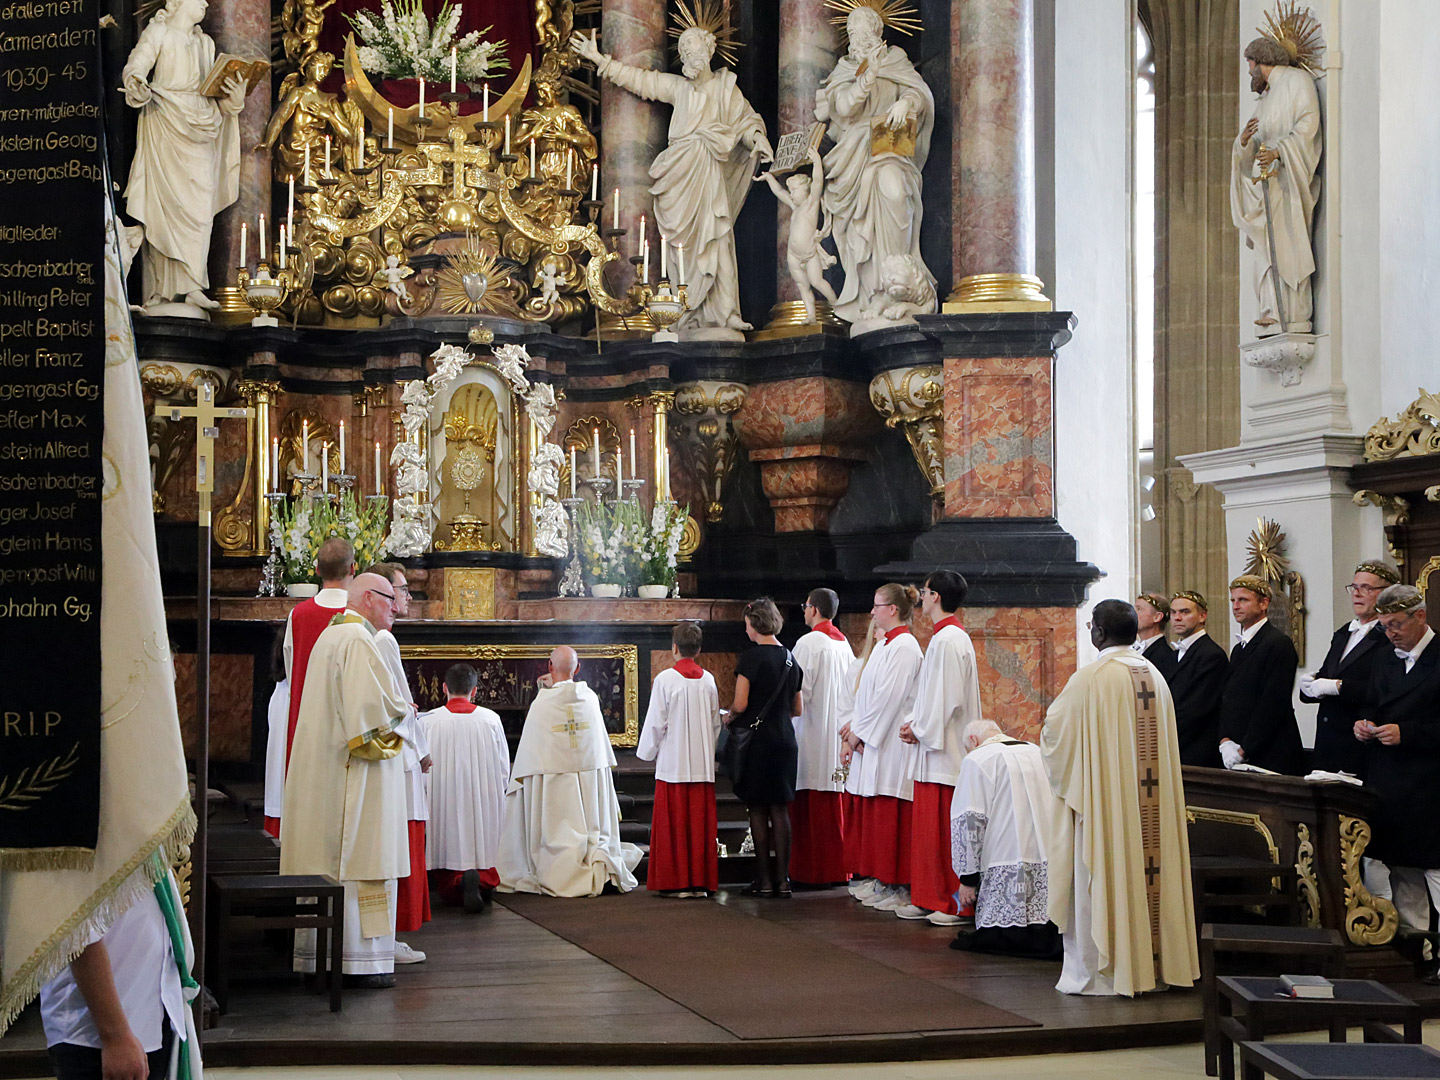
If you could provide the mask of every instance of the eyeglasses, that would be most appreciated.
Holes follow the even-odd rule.
[[[1368,594],[1382,592],[1384,587],[1375,586],[1366,584],[1359,584],[1353,583],[1345,586],[1346,591],[1353,595],[1360,593]]]
[[[887,603],[876,603],[872,605],[872,610],[885,607],[894,607],[898,608],[898,605],[892,602]]]
[[[387,594],[374,589],[370,589],[366,592],[380,596],[388,600],[392,605],[395,603],[396,597],[394,593]]]

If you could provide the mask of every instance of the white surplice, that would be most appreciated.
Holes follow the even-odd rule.
[[[286,778],[282,819],[281,874],[326,874],[346,885],[345,974],[372,974],[393,971],[395,904],[395,881],[410,874],[401,740],[394,730],[407,714],[409,703],[395,695],[392,676],[374,643],[374,628],[357,613],[348,610],[322,632],[312,652]],[[359,898],[362,891],[372,896],[382,889],[388,898],[388,934],[363,934]],[[314,970],[314,931],[297,931],[295,949],[296,970]]]
[[[801,693],[802,711],[793,718],[798,748],[797,790],[837,792],[844,788],[834,777],[840,765],[839,730],[848,716],[853,684],[849,674],[855,658],[848,641],[834,639],[822,631],[812,630],[799,638],[792,653],[803,674]]]
[[[433,766],[429,774],[430,816],[426,833],[427,862],[429,869],[486,870],[497,866],[510,766],[508,746],[500,717],[492,710],[478,707],[468,713],[441,707],[420,715],[418,725],[429,748]]]
[[[914,706],[909,719],[912,732],[919,741],[920,750],[915,780],[954,787],[965,755],[963,736],[965,727],[982,716],[975,651],[971,639],[964,629],[955,624],[946,624],[931,636],[919,673]]]
[[[961,766],[951,807],[952,864],[957,876],[982,875],[975,904],[976,928],[1042,925],[1049,921],[1047,859],[1057,836],[1063,836],[1065,805],[1052,791],[1039,746],[995,735],[967,755]]]
[[[660,673],[654,680],[648,709],[636,752],[637,759],[655,762],[655,779],[667,783],[713,783],[715,778],[715,748],[721,726],[717,688],[713,676],[707,670],[698,678],[688,678],[673,667]]]
[[[398,641],[390,630],[378,630],[375,637],[376,646],[394,680],[396,694],[411,704],[406,718],[396,729],[405,744],[402,754],[405,772],[407,821],[425,821],[429,819],[427,788],[421,765],[422,760],[430,754],[422,728],[416,722],[418,710],[411,700],[413,696],[404,668]]]
[[[917,689],[917,679],[923,660],[922,651],[914,635],[907,631],[875,645],[860,678],[851,718],[851,730],[864,744],[863,751],[852,759],[851,770],[856,779],[854,793],[863,797],[889,796],[911,801],[918,760],[918,747],[900,741],[899,729],[912,715]]]
[[[287,677],[276,684],[269,702],[267,712],[267,733],[264,780],[264,816],[277,819],[281,817],[283,801],[285,766],[285,746],[288,729],[289,697],[289,681]]]
[[[1051,786],[1067,807],[1064,823],[1074,837],[1059,836],[1049,855],[1050,917],[1063,933],[1065,958],[1058,989],[1064,993],[1132,995],[1157,988],[1147,890],[1147,865],[1143,847],[1137,750],[1138,702],[1129,669],[1146,669],[1156,697],[1158,760],[1159,981],[1170,986],[1189,986],[1199,977],[1184,793],[1172,699],[1166,683],[1155,666],[1123,645],[1104,649],[1097,661],[1076,672],[1050,707],[1039,740]]]
[[[503,892],[526,892],[573,897],[598,895],[607,883],[627,892],[638,884],[632,872],[641,857],[640,849],[619,839],[620,812],[612,775],[615,760],[597,697],[583,681],[567,681],[539,691],[528,713],[512,769],[505,805],[504,822],[498,868]]]

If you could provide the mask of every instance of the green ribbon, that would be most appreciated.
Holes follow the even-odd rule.
[[[168,870],[160,860],[160,853],[158,849],[153,857],[156,866],[163,874],[154,886],[154,893],[163,915],[183,988],[187,990],[199,990],[199,984],[194,978],[185,961],[185,948],[182,919],[183,915],[178,908],[171,890]],[[190,1060],[186,1032],[182,1029],[175,1032],[179,1057],[178,1062],[177,1080],[191,1080]]]

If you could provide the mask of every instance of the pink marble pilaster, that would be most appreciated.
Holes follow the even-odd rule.
[[[620,188],[621,227],[630,230],[621,240],[621,253],[627,257],[638,251],[640,217],[645,214],[654,252],[658,255],[658,238],[654,232],[649,166],[664,146],[668,108],[642,99],[608,81],[601,81],[601,180],[604,228],[611,227],[613,189]],[[625,64],[665,71],[665,0],[604,0],[600,46],[604,53]],[[623,293],[634,279],[634,270],[626,260],[612,266],[610,286],[617,294]]]
[[[956,282],[965,276],[990,273],[1035,274],[1034,111],[1034,34],[1032,0],[952,0],[951,41],[953,102],[952,122],[956,164],[952,172],[953,266]]]
[[[784,134],[809,130],[814,121],[815,93],[835,65],[839,50],[837,28],[829,21],[833,13],[824,6],[823,0],[780,0],[779,41],[778,129],[773,134],[775,142]],[[786,248],[791,211],[780,202],[777,219],[777,300],[783,301],[800,299],[786,266]]]
[[[1006,358],[952,358],[944,361],[944,432],[945,518],[1041,518],[1054,516],[1052,468],[1052,359],[1048,357]]]
[[[249,94],[240,117],[240,162],[238,200],[216,217],[212,235],[209,264],[210,291],[235,283],[235,269],[239,262],[240,222],[249,222],[252,234],[251,259],[255,257],[254,229],[260,212],[270,213],[271,159],[268,151],[254,149],[262,140],[271,112],[271,78],[268,73]],[[269,58],[271,54],[271,10],[268,0],[227,0],[210,5],[206,28],[216,42],[217,50],[247,57]]]

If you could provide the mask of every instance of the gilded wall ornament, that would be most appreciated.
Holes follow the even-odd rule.
[[[1364,884],[1362,873],[1362,856],[1371,839],[1371,828],[1365,820],[1341,814],[1339,818],[1342,873],[1346,909],[1345,928],[1349,941],[1357,945],[1381,945],[1389,943],[1394,937],[1399,925],[1398,911],[1390,900],[1373,895]]]
[[[1301,666],[1305,664],[1305,617],[1308,612],[1304,579],[1297,571],[1291,570],[1285,551],[1286,537],[1277,522],[1261,517],[1247,540],[1248,559],[1243,573],[1257,575],[1270,584],[1272,595],[1268,618],[1292,639]]]
[[[1363,460],[1368,462],[1383,461],[1401,457],[1418,457],[1440,453],[1440,396],[1423,389],[1418,390],[1418,398],[1393,420],[1382,419],[1370,428],[1365,437]]]

